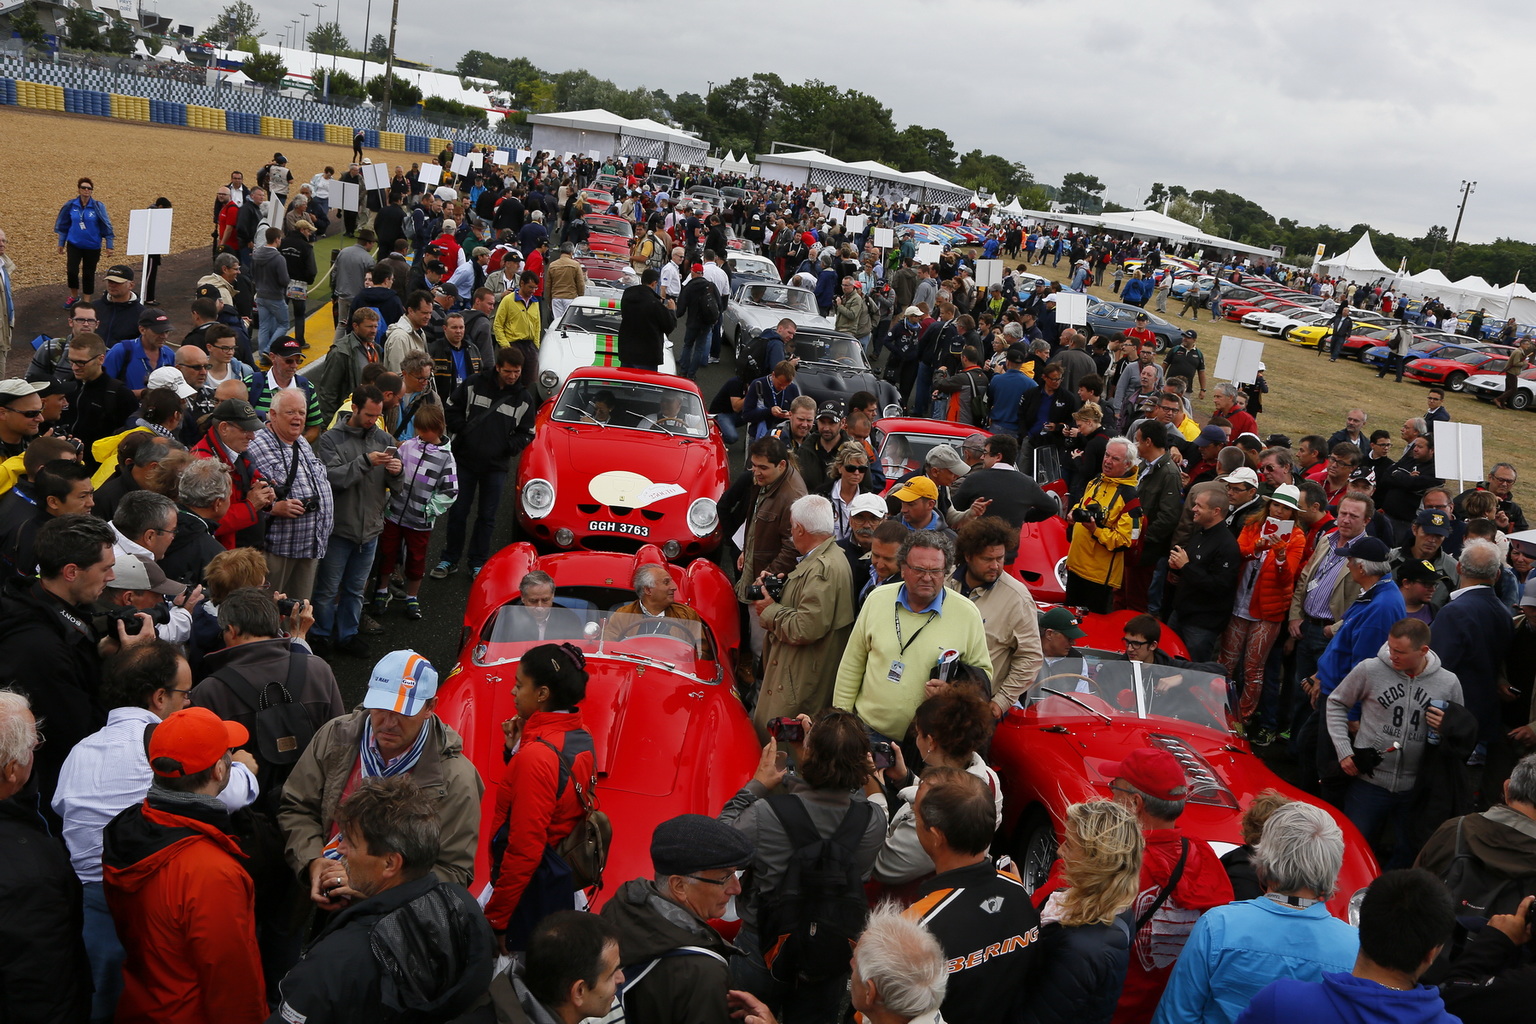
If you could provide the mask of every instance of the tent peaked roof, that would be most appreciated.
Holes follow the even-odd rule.
[[[1026,212],[1019,202],[1017,195],[1011,199],[1008,205],[1003,208],[1005,212],[1022,215]]]
[[[1444,273],[1437,268],[1431,267],[1417,274],[1411,276],[1410,280],[1417,284],[1437,286],[1449,286],[1453,284]]]
[[[1336,271],[1343,270],[1394,275],[1395,271],[1383,264],[1375,252],[1368,229],[1346,252],[1324,261],[1325,265]]]

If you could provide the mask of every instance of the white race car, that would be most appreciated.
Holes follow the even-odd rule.
[[[1250,328],[1261,334],[1283,338],[1292,329],[1298,326],[1308,326],[1328,323],[1332,317],[1319,313],[1286,313],[1263,311],[1257,311],[1244,315],[1241,320],[1242,325]]]
[[[1472,395],[1482,401],[1491,401],[1505,392],[1505,375],[1501,373],[1484,373],[1474,375],[1466,379],[1462,388],[1463,393]],[[1510,407],[1519,410],[1529,409],[1536,405],[1536,371],[1528,370],[1517,379],[1518,390],[1511,395],[1508,403]]]
[[[620,298],[616,293],[610,297],[600,297],[588,294],[574,299],[558,322],[552,322],[544,332],[540,346],[539,384],[545,395],[553,394],[574,369],[585,366],[621,366],[617,356],[617,337],[620,325]],[[658,372],[675,375],[675,355],[669,338],[664,345],[663,359]]]

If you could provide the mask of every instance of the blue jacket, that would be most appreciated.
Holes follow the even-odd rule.
[[[1421,985],[1407,991],[1398,991],[1347,973],[1327,973],[1319,984],[1286,979],[1277,980],[1262,990],[1238,1019],[1239,1024],[1409,1024],[1461,1024],[1446,1011],[1438,988]]]
[[[1504,731],[1496,683],[1514,635],[1513,621],[1509,608],[1492,589],[1486,587],[1452,594],[1452,598],[1436,615],[1431,627],[1431,648],[1440,658],[1442,667],[1455,674],[1462,683],[1465,706],[1478,720],[1478,741],[1485,744],[1494,743]]]
[[[1020,432],[1018,410],[1024,395],[1039,386],[1027,375],[1020,370],[1006,370],[993,376],[988,386],[991,409],[991,428],[994,433],[1004,433],[1018,436]]]
[[[834,306],[839,290],[840,278],[836,269],[828,268],[822,270],[818,276],[815,291],[815,295],[818,306],[825,309]]]
[[[1232,1024],[1266,983],[1281,977],[1310,982],[1321,981],[1325,972],[1349,972],[1353,967],[1359,946],[1357,930],[1329,914],[1326,904],[1318,903],[1301,910],[1283,906],[1265,896],[1208,910],[1196,923],[1173,970],[1152,1024]]]
[[[1390,574],[1358,597],[1346,612],[1341,625],[1319,660],[1315,674],[1321,689],[1320,699],[1327,696],[1357,664],[1376,656],[1387,639],[1391,626],[1406,616],[1406,608],[1398,586]]]
[[[107,374],[120,380],[132,391],[141,391],[146,387],[148,377],[153,370],[162,367],[174,366],[175,355],[173,349],[168,345],[161,346],[156,364],[151,366],[143,347],[142,338],[135,337],[118,343],[105,355],[103,369]]]
[[[1142,305],[1152,296],[1153,284],[1151,280],[1137,277],[1129,280],[1124,284],[1121,295],[1123,303]]]
[[[60,247],[68,243],[82,249],[99,250],[103,245],[114,246],[115,232],[105,207],[99,202],[94,200],[87,206],[77,197],[64,204],[57,217],[54,231],[58,238]]]

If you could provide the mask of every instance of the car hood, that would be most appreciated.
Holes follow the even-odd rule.
[[[557,474],[557,496],[580,501],[597,500],[604,504],[621,504],[618,491],[588,498],[585,492],[593,488],[620,487],[621,481],[609,479],[619,475],[642,478],[652,484],[681,486],[686,493],[713,481],[712,463],[713,449],[708,440],[673,438],[658,433],[614,427],[547,422],[539,440],[547,450]],[[588,464],[597,455],[607,467],[624,467],[594,474],[586,485],[571,482],[581,467]],[[627,507],[642,507],[664,499],[658,496],[644,503],[635,487],[623,488],[622,497],[637,502]],[[594,451],[594,445],[601,445],[601,451]]]
[[[833,327],[831,319],[817,315],[752,305],[738,304],[739,314],[743,320],[760,330],[775,326],[781,319],[788,318],[795,322],[797,326],[827,328]]]

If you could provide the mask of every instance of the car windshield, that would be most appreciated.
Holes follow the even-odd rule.
[[[590,230],[594,233],[617,236],[627,238],[633,237],[634,231],[633,225],[628,221],[618,217],[591,217],[587,220]]]
[[[742,254],[727,256],[727,263],[731,276],[736,277],[759,278],[777,281],[779,276],[772,262],[761,258]]]
[[[786,285],[756,284],[743,288],[739,293],[739,300],[749,304],[815,316],[818,312],[814,293],[807,289],[791,287]]]
[[[708,437],[707,422],[699,395],[679,389],[619,379],[581,378],[567,383],[552,414],[554,421],[643,431],[694,438]]]
[[[1030,711],[1042,717],[1129,716],[1140,718],[1168,718],[1222,731],[1230,731],[1227,703],[1227,680],[1222,676],[1192,668],[1128,661],[1123,654],[1077,647],[1072,656],[1046,664],[1028,694]]]
[[[598,334],[617,334],[620,328],[621,314],[618,308],[574,304],[568,307],[560,323],[560,330],[572,330]]]
[[[811,335],[800,331],[794,339],[794,355],[805,362],[831,362],[859,368],[867,368],[862,351],[857,341],[851,337]]]
[[[894,480],[918,469],[926,464],[926,458],[930,450],[938,445],[949,445],[958,451],[964,438],[910,433],[890,433],[885,436],[879,455],[882,471],[887,478]]]
[[[1457,361],[1471,365],[1479,365],[1492,359],[1499,355],[1495,353],[1467,351],[1459,354],[1454,357]]]
[[[712,638],[700,620],[617,610],[637,606],[633,600],[618,605],[614,610],[603,611],[591,602],[557,596],[554,608],[531,608],[512,602],[498,609],[484,629],[473,657],[477,665],[495,665],[519,658],[533,645],[551,642],[572,642],[588,657],[602,654],[639,657],[679,666],[692,673],[698,660],[715,660]]]

